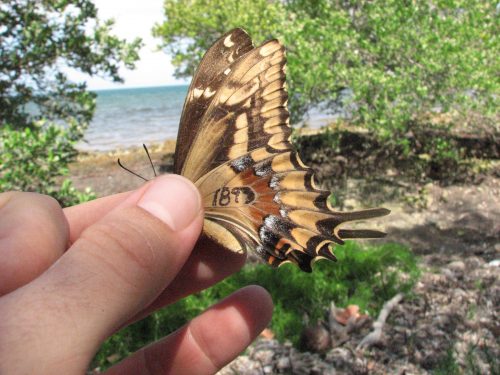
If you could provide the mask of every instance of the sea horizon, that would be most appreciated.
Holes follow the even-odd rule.
[[[154,144],[161,143],[168,139],[176,139],[179,121],[184,101],[188,88],[187,84],[178,85],[131,87],[92,90],[96,95],[96,108],[94,116],[85,134],[84,141],[77,143],[77,149],[81,151],[111,151],[117,149],[123,149],[140,146],[144,144]]]
[[[112,91],[128,90],[145,89],[165,88],[176,87],[185,87],[189,86],[189,83],[182,84],[177,84],[158,85],[142,86],[135,86],[119,87],[115,87],[96,89],[89,89],[88,91],[98,94],[103,92]]]

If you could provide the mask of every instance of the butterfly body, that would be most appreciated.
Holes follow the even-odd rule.
[[[254,49],[250,37],[242,29],[235,29],[224,35],[207,51],[194,76],[183,109],[174,160],[174,172],[191,179],[198,188],[202,196],[205,212],[204,234],[226,249],[237,252],[253,250],[272,266],[295,262],[302,270],[310,272],[313,261],[323,258],[335,260],[329,246],[342,243],[344,238],[382,237],[384,233],[368,230],[343,230],[338,228],[342,222],[369,218],[387,214],[388,210],[376,209],[353,212],[336,212],[327,201],[331,192],[320,190],[315,184],[313,171],[302,162],[290,142],[291,131],[288,112],[285,68],[286,64],[285,50],[278,40],[271,40]]]

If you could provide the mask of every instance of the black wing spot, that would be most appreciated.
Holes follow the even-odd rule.
[[[245,170],[249,168],[253,165],[255,164],[255,162],[251,156],[247,154],[243,156],[232,161],[230,165],[233,170],[237,173],[240,173]]]

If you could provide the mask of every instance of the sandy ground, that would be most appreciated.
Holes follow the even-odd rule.
[[[154,177],[154,173],[149,162],[147,155],[142,147],[135,148],[104,153],[84,153],[78,156],[77,162],[70,166],[70,174],[75,186],[79,189],[84,189],[89,187],[100,197],[135,189],[142,185],[143,180],[124,170],[119,166],[117,161],[119,158],[123,165],[147,179]],[[172,156],[175,149],[175,141],[168,140],[163,144],[148,146],[148,149],[156,169],[159,173],[165,173],[167,167],[170,172],[173,165],[172,160]]]

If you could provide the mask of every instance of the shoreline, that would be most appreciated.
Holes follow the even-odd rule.
[[[77,149],[78,152],[77,161],[85,160],[88,158],[106,156],[118,156],[132,154],[140,152],[141,153],[145,153],[141,143],[138,143],[137,146],[118,146],[110,150],[91,150]],[[151,154],[160,152],[171,153],[173,154],[175,150],[175,146],[177,141],[176,138],[168,138],[162,141],[145,144]],[[324,131],[328,128],[332,128],[333,125],[338,127],[339,123],[331,123],[320,128],[312,128],[307,126],[300,128],[293,128],[296,135],[304,136],[315,135]],[[366,133],[367,131],[361,128],[350,127],[351,131]]]
[[[113,149],[109,150],[82,150],[77,148],[78,153],[77,160],[78,162],[91,158],[118,156],[133,154],[140,152],[144,153],[144,150],[142,144],[138,144],[137,146],[121,147],[119,146]],[[145,144],[151,154],[160,152],[173,153],[175,150],[176,139],[167,139],[163,142]]]
[[[154,177],[150,163],[141,144],[133,147],[119,148],[108,151],[79,151],[75,162],[69,166],[69,176],[74,182],[75,188],[83,190],[90,186],[98,197],[133,189],[139,186],[143,181],[133,174],[126,172],[118,166],[117,159],[120,159],[124,166],[147,179]],[[317,159],[315,165],[318,178],[329,175],[339,168],[343,168],[336,159],[330,160],[331,152],[327,152],[323,157],[316,155],[316,147],[331,147],[328,139],[324,140],[318,135],[328,130],[344,132],[343,138],[347,145],[344,151],[348,157],[353,151],[354,160],[350,162],[349,168],[362,168],[366,162],[362,160],[356,160],[356,154],[369,152],[375,158],[378,154],[376,141],[368,150],[366,144],[371,142],[367,129],[351,126],[338,122],[319,129],[305,127],[294,130],[294,135],[304,136],[301,142],[301,158],[306,161],[309,156]],[[450,135],[450,140],[464,153],[463,157],[473,162],[479,174],[491,174],[490,170],[498,170],[497,162],[499,153],[498,144],[495,140],[495,136],[472,137],[468,134]],[[152,161],[158,173],[170,173],[173,168],[173,161],[176,144],[176,139],[168,139],[163,142],[147,144]],[[426,135],[429,140],[441,134],[439,129]],[[467,177],[464,169],[462,178]],[[358,152],[354,152],[357,146]],[[424,156],[428,154],[418,154]]]

